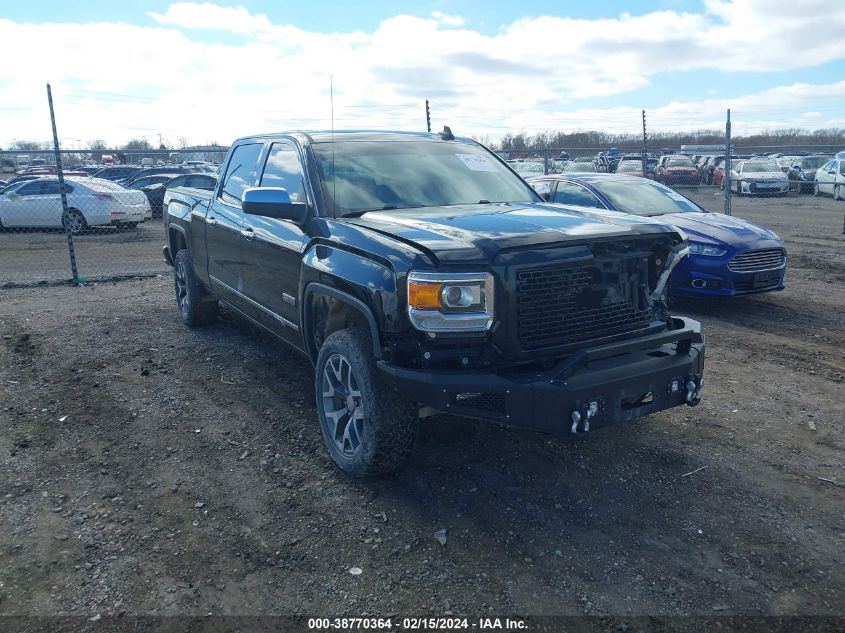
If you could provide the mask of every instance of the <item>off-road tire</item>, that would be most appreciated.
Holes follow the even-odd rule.
[[[194,273],[189,253],[186,249],[182,249],[177,254],[174,260],[174,284],[177,306],[180,318],[184,324],[190,327],[197,327],[211,324],[216,320],[219,308],[219,304],[202,285]]]
[[[315,387],[318,416],[325,443],[333,460],[346,473],[358,477],[381,475],[400,469],[408,462],[416,443],[418,424],[418,407],[385,385],[381,380],[374,360],[371,337],[368,332],[358,329],[346,329],[332,333],[323,343],[316,362]],[[323,389],[327,386],[325,372],[333,373],[333,367],[342,366],[339,357],[348,365],[354,380],[347,381],[355,388],[350,391],[358,393],[362,414],[362,430],[356,434],[359,444],[355,450],[344,450],[345,436],[335,440],[339,426],[327,416],[327,411],[333,400],[343,400],[342,390],[332,386],[328,392]],[[347,426],[353,423],[353,414],[349,414]]]

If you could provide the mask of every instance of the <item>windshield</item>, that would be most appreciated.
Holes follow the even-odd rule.
[[[322,189],[330,207],[334,199],[336,215],[353,214],[371,210],[378,210],[470,204],[482,202],[534,202],[540,199],[533,189],[517,177],[492,154],[480,146],[461,142],[392,141],[344,141],[332,143],[316,143],[312,146],[316,157]]]
[[[694,165],[691,159],[687,157],[681,156],[678,156],[667,159],[667,167],[687,167],[691,168],[695,166]]]
[[[637,179],[629,179],[614,181],[594,181],[590,184],[605,196],[617,210],[628,213],[645,216],[650,216],[683,212],[705,212],[699,206],[668,187],[649,181]]]
[[[774,160],[756,160],[752,161],[743,162],[742,173],[755,173],[778,172],[781,170],[780,169]]]
[[[617,168],[617,173],[634,172],[642,172],[642,163],[639,161],[621,161]]]
[[[800,165],[802,170],[816,170],[823,166],[827,162],[828,158],[826,157],[810,157],[806,158],[802,158],[800,161]]]
[[[597,172],[596,168],[593,162],[579,161],[574,161],[566,164],[563,169],[564,172],[588,172],[593,173]]]
[[[10,184],[6,186],[0,190],[0,195],[5,195],[13,192],[17,190],[24,184],[30,181],[18,181],[18,182]]]

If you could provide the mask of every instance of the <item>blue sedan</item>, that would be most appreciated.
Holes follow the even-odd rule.
[[[534,177],[528,181],[549,202],[616,211],[645,216],[656,216],[680,228],[688,235],[691,254],[673,270],[670,293],[674,296],[731,296],[783,290],[787,256],[783,242],[774,232],[742,219],[718,213],[710,213],[692,201],[666,186],[640,177],[611,174],[563,174]]]

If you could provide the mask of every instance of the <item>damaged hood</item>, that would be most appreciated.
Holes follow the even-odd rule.
[[[670,223],[658,219],[623,215],[619,213],[544,203],[490,203],[480,204],[369,212],[359,217],[342,219],[342,221],[387,235],[419,248],[441,263],[459,262],[463,264],[492,262],[503,251],[586,241],[596,238],[628,237],[632,238],[658,234],[676,234],[679,242],[683,238]]]

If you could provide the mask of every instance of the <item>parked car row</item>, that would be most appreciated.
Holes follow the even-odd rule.
[[[66,220],[72,233],[80,233],[93,227],[112,226],[127,229],[134,229],[138,224],[154,217],[161,217],[164,194],[167,186],[180,186],[211,191],[217,182],[216,169],[193,166],[140,168],[135,166],[111,166],[100,168],[92,175],[85,171],[65,171],[65,189],[69,209]],[[64,224],[59,183],[55,167],[42,167],[37,170],[29,169],[0,186],[0,228],[62,228]]]
[[[0,228],[62,228],[66,224],[72,233],[77,234],[93,227],[110,226],[126,229],[133,229],[150,217],[150,206],[143,192],[133,191],[106,180],[88,177],[68,176],[64,184],[69,213],[64,218],[59,179],[55,176],[45,176],[32,180],[22,181],[6,186],[0,193]]]

